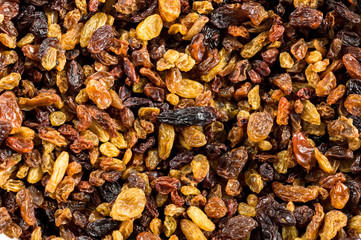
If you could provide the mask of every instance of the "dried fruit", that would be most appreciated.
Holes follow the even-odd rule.
[[[207,159],[204,155],[199,154],[194,157],[190,164],[191,165],[193,174],[195,179],[199,182],[203,181],[203,180],[207,175],[209,171],[210,165],[209,167],[209,163]]]
[[[107,86],[105,82],[101,80],[98,81],[93,79],[88,82],[86,89],[87,94],[92,101],[101,109],[105,109],[109,107],[112,103],[112,99]]]
[[[226,223],[224,228],[222,229],[221,236],[227,238],[232,238],[237,239],[242,238],[246,236],[255,228],[258,226],[257,222],[252,218],[247,216],[239,215],[240,216],[233,217],[228,219]]]
[[[158,139],[158,152],[160,159],[164,160],[168,158],[171,152],[173,145],[175,136],[174,127],[170,125],[163,123],[162,123],[159,128]]]
[[[340,211],[335,210],[331,210],[325,214],[324,221],[324,225],[320,232],[320,239],[325,240],[329,240],[334,238],[339,230],[346,226],[347,222],[347,218],[345,214]]]
[[[293,146],[293,150],[297,160],[298,165],[299,164],[306,169],[307,173],[311,168],[315,166],[316,162],[315,153],[314,147],[309,143],[303,133],[299,131],[298,131],[293,135],[292,140]]]
[[[224,202],[221,198],[217,197],[213,197],[211,198],[210,198],[205,206],[204,210],[208,217],[213,218],[221,218],[225,216],[227,212],[227,208]]]
[[[305,100],[302,102],[304,107],[302,112],[301,115],[300,115],[303,120],[315,125],[320,125],[321,123],[320,115],[317,110],[317,109],[312,102],[308,100]]]
[[[181,12],[181,4],[179,0],[174,0],[168,1],[164,0],[160,0],[159,2],[158,0],[159,7],[159,11],[162,18],[167,22],[172,22],[176,20],[180,14]]]
[[[57,187],[57,186],[63,178],[65,174],[66,170],[68,166],[69,160],[69,155],[68,153],[64,151],[59,155],[54,163],[53,170],[49,180],[46,186],[45,190],[51,193],[54,193]]]
[[[355,239],[360,231],[360,205],[361,139],[361,72],[360,7],[356,0],[338,1],[296,0],[262,1],[116,0],[46,0],[4,1],[0,3],[0,158],[0,232],[17,239],[140,239],[283,239]]]
[[[350,195],[350,191],[348,187],[341,182],[339,181],[334,185],[333,185],[330,191],[330,193],[331,205],[335,208],[339,209],[343,209],[347,203],[349,199]]]
[[[80,46],[83,47],[87,47],[92,36],[95,31],[99,28],[105,25],[108,18],[106,13],[97,13],[91,17],[84,25],[82,28],[80,35]]]
[[[297,28],[301,28],[305,27],[313,29],[317,29],[321,24],[323,17],[323,13],[311,7],[306,7],[302,6],[293,11],[290,15],[290,25]]]
[[[122,191],[117,197],[114,204],[113,205],[111,210],[110,215],[113,219],[120,221],[124,221],[129,220],[137,216],[142,213],[145,207],[146,201],[146,199],[144,191],[140,189],[136,188],[129,188],[129,189]]]
[[[361,95],[357,94],[350,94],[346,99],[344,103],[344,105],[347,111],[353,115],[360,117],[361,115],[360,107],[359,105],[360,101],[359,100],[361,96]]]
[[[212,231],[215,229],[215,225],[214,224],[206,215],[202,210],[197,207],[193,206],[190,206],[187,210],[187,214],[198,227],[206,231]]]
[[[136,29],[137,37],[142,40],[150,40],[157,37],[160,33],[163,27],[163,23],[161,18],[159,14],[155,14],[150,16],[145,19],[140,23],[138,25]],[[166,8],[169,6],[163,6],[166,4],[160,4],[160,6],[166,7],[159,11],[165,13],[165,11],[173,11],[169,9]],[[174,16],[167,14],[166,14],[169,18],[170,19],[174,17]],[[172,4],[169,5],[172,6]]]
[[[276,195],[285,201],[300,202],[307,202],[315,199],[318,197],[319,193],[318,187],[314,186],[314,187],[311,186],[306,188],[301,186],[284,185],[281,183],[277,182],[273,182],[272,184],[272,188]]]
[[[36,224],[35,211],[35,207],[33,202],[33,198],[29,190],[27,189],[21,189],[16,195],[16,201],[20,208],[20,212],[22,217],[25,222],[31,226]]]
[[[12,125],[12,129],[10,133],[12,134],[16,133],[22,124],[23,120],[23,115],[16,100],[15,94],[11,92],[6,92],[1,95],[0,96],[0,118],[4,121],[9,121]]]
[[[267,138],[271,131],[273,124],[273,119],[271,115],[267,112],[257,112],[259,113],[254,113],[250,115],[250,117],[248,121],[247,130],[247,134],[250,140],[254,142],[259,142]]]
[[[181,229],[187,240],[205,240],[207,239],[199,228],[191,221],[186,219],[182,219],[180,222]]]

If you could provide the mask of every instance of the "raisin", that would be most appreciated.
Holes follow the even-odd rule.
[[[194,125],[201,126],[203,126],[215,121],[216,117],[215,110],[211,107],[187,107],[189,108],[180,109],[169,111],[165,111],[161,112],[158,116],[158,120],[161,122],[176,126],[182,127]]]
[[[297,223],[296,227],[297,226],[299,228],[303,228],[307,226],[307,225],[311,220],[314,214],[313,210],[309,207],[305,205],[299,207],[298,208],[297,206],[294,212],[294,215],[296,219]]]
[[[226,238],[240,238],[244,237],[249,233],[255,228],[259,225],[258,224],[253,218],[246,216],[241,215],[234,217],[227,220],[223,229],[221,235]]]
[[[115,229],[119,224],[118,222],[108,218],[104,218],[102,219],[96,220],[87,224],[87,225],[85,228],[86,233],[95,238],[99,238],[105,235]]]
[[[237,23],[241,22],[247,17],[245,17],[241,8],[238,8],[231,5],[226,4],[214,10],[211,14],[210,22],[216,27],[221,29],[226,28],[232,25],[237,25]]]
[[[217,174],[227,179],[233,178],[237,178],[237,177],[245,165],[248,159],[248,154],[245,148],[241,147],[237,149],[233,149],[233,150],[222,155],[219,162],[217,166]]]
[[[293,150],[296,156],[297,162],[308,171],[316,165],[315,151],[311,144],[309,143],[305,137],[302,132],[298,131],[293,135],[292,139],[293,145]]]
[[[74,60],[72,60],[69,64],[68,70],[67,73],[67,77],[69,86],[69,90],[73,92],[78,92],[80,89],[83,83],[85,77],[83,71],[83,70],[79,63],[78,63]]]
[[[312,29],[316,29],[321,25],[323,17],[323,13],[313,8],[309,7],[299,7],[290,14],[290,25],[294,27],[299,28],[307,27]]]

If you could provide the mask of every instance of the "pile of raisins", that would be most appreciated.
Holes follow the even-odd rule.
[[[360,239],[361,225],[361,0],[39,0],[0,0],[0,232],[12,238],[38,240],[164,240],[305,240]]]

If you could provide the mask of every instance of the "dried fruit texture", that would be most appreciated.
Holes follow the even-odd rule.
[[[263,180],[261,176],[256,170],[252,169],[245,171],[245,182],[252,192],[259,193],[263,189],[264,185],[264,184]]]
[[[19,206],[20,208],[20,212],[23,219],[27,224],[31,226],[36,224],[35,211],[35,207],[33,202],[33,198],[29,190],[27,189],[21,189],[16,195],[16,202]]]
[[[300,116],[303,120],[315,125],[320,125],[321,123],[321,119],[320,115],[315,106],[312,102],[308,100],[305,100],[301,103],[303,103],[303,110]]]
[[[294,62],[291,56],[288,52],[282,52],[279,56],[280,65],[282,68],[286,68],[288,69],[293,67],[294,66]]]
[[[175,191],[179,188],[180,183],[178,179],[169,177],[167,176],[163,176],[165,177],[160,177],[155,180],[154,184],[157,191],[161,194],[168,194]]]
[[[104,25],[96,30],[94,32],[91,36],[87,48],[91,53],[99,53],[110,46],[112,38],[114,37],[114,32],[112,26],[108,25]]]
[[[224,217],[227,213],[227,208],[224,202],[221,198],[217,197],[211,197],[208,201],[204,208],[204,210],[208,217],[213,218],[220,218]]]
[[[360,117],[361,117],[361,108],[360,103],[361,95],[359,94],[350,94],[346,99],[344,103],[344,107],[345,107],[347,111],[353,115]]]
[[[11,90],[19,85],[20,79],[21,81],[21,75],[18,73],[10,73],[9,75],[5,76],[4,77],[0,79],[0,89],[3,90]]]
[[[271,131],[273,124],[273,117],[267,112],[258,112],[256,113],[252,113],[249,118],[247,126],[247,134],[250,140],[254,142],[259,142],[267,138]]]
[[[349,218],[348,224],[348,228],[353,229],[358,233],[360,233],[361,231],[360,227],[361,225],[360,226],[361,215],[357,215],[355,216],[350,219]]]
[[[284,74],[279,74],[274,76],[270,78],[270,82],[281,89],[286,95],[287,95],[291,94],[292,90],[292,81],[291,76],[287,73],[282,73]]]
[[[201,229],[207,231],[212,231],[215,229],[215,225],[207,216],[202,210],[197,207],[193,206],[190,206],[187,210],[187,214],[194,223]]]
[[[251,42],[247,43],[241,50],[241,56],[244,58],[251,58],[259,52],[268,42],[267,42],[269,34],[268,32],[263,32],[258,35],[258,36],[251,40]]]
[[[329,240],[333,239],[336,235],[338,231],[347,225],[347,216],[343,213],[340,211],[335,210],[331,210],[325,214],[324,221],[324,225],[320,232],[320,239],[323,240]]]
[[[173,0],[169,1],[163,0],[158,0],[160,16],[163,17],[161,18],[167,22],[172,22],[176,20],[180,14],[181,12],[181,4],[180,0]]]
[[[41,139],[46,141],[50,142],[59,147],[66,146],[67,144],[67,142],[64,136],[63,136],[56,130],[52,128],[48,127],[44,128],[40,128],[38,134]]]
[[[292,45],[290,50],[293,55],[296,59],[300,61],[301,60],[306,56],[308,48],[308,46],[304,39],[302,38]]]
[[[282,97],[279,102],[278,107],[277,117],[276,121],[278,125],[287,125],[288,123],[288,122],[290,111],[291,106],[287,99],[284,97]]]
[[[158,235],[148,232],[143,232],[139,234],[138,234],[136,239],[139,240],[161,240],[161,239]],[[114,237],[113,238],[114,240]]]
[[[278,182],[273,182],[272,184],[272,188],[275,194],[283,200],[285,201],[300,202],[306,202],[311,201],[317,198],[319,194],[319,188],[315,186],[307,187],[288,185],[283,185],[282,183]]]
[[[361,66],[359,62],[354,56],[349,53],[347,54],[346,54],[342,57],[342,61],[344,65],[347,70],[348,74],[353,78],[361,79]]]
[[[45,190],[51,193],[54,193],[58,185],[63,178],[64,176],[69,163],[69,154],[66,152],[62,152],[57,158],[55,162],[54,163],[53,170],[49,180],[46,186]]]
[[[311,239],[354,239],[360,231],[360,205],[361,139],[361,75],[360,4],[355,0],[286,0],[262,1],[218,0],[210,1],[170,0],[25,0],[0,0],[0,148],[0,231],[18,239],[169,239]]]
[[[188,240],[205,240],[207,239],[199,228],[199,227],[195,225],[192,221],[186,219],[182,219],[180,222],[180,225],[182,232]]]
[[[137,1],[129,0],[118,0],[114,7],[119,13],[124,14],[130,14],[134,11],[138,10],[138,8],[136,2]]]
[[[92,36],[95,31],[99,28],[105,25],[108,19],[107,14],[103,13],[97,13],[91,17],[84,25],[82,28],[80,35],[80,46],[83,47],[87,47]]]
[[[206,156],[199,154],[194,157],[190,164],[191,165],[193,174],[196,181],[201,182],[206,177],[209,172],[210,165],[206,157]]]
[[[1,95],[0,96],[0,119],[3,121],[9,122],[12,124],[12,128],[10,133],[12,134],[16,133],[21,126],[23,121],[23,115],[21,111],[17,102],[15,94],[12,92],[6,92]]]
[[[168,158],[172,150],[175,137],[175,134],[174,127],[171,125],[163,123],[161,123],[159,127],[158,140],[158,152],[160,159],[164,160]]]
[[[109,233],[113,230],[119,225],[118,222],[112,219],[106,218],[101,218],[103,219],[98,219],[94,221],[90,222],[86,225],[85,230],[87,234],[94,238],[99,238]]]
[[[248,154],[245,147],[243,146],[238,148],[237,148],[230,151],[226,153],[221,156],[217,166],[217,173],[218,175],[227,179],[236,179],[244,167],[248,159]]]
[[[243,14],[249,18],[254,25],[260,25],[264,20],[268,18],[268,14],[264,8],[260,3],[252,2],[246,2],[242,4],[241,8],[243,12]]]
[[[221,236],[225,238],[239,239],[245,237],[249,234],[250,234],[252,230],[258,226],[258,223],[252,218],[247,216],[239,215],[240,216],[233,217],[228,219],[226,223],[224,228],[222,229]]]
[[[216,120],[216,115],[215,110],[211,107],[188,107],[188,108],[165,111],[164,111],[158,115],[158,121],[179,127],[191,126],[194,125],[199,126],[203,126],[207,125]]]
[[[135,217],[136,217],[142,213],[145,207],[146,203],[146,199],[144,191],[140,189],[136,188],[129,188],[129,189],[122,191],[117,197],[114,203],[110,212],[110,216],[114,219],[120,221],[124,221],[129,220]]]
[[[291,13],[290,18],[290,25],[297,28],[302,28],[306,27],[307,28],[316,29],[321,25],[323,17],[323,13],[313,8],[309,7],[300,7]]]
[[[136,33],[138,38],[142,40],[150,40],[154,38],[158,37],[163,27],[163,22],[161,16],[157,14],[155,14],[150,16],[145,19],[140,23],[138,25],[136,29]],[[175,11],[171,8],[168,8],[173,5],[169,2],[164,1],[164,3],[168,3],[166,4],[162,4],[163,7],[165,7],[163,11],[164,14],[167,11]],[[169,18],[175,17],[168,13]],[[160,11],[162,11],[161,5],[160,3]]]
[[[299,164],[309,172],[311,168],[315,166],[316,162],[315,151],[313,146],[309,143],[307,139],[303,134],[302,132],[298,131],[292,136],[293,151],[296,157],[297,161],[298,165]]]
[[[61,99],[57,94],[49,92],[44,92],[46,91],[42,92],[38,95],[34,97],[30,98],[23,98],[21,97],[18,99],[18,103],[21,110],[25,111],[29,111],[34,109],[40,106],[48,106],[56,103],[60,103]]]
[[[334,208],[339,209],[343,209],[347,203],[350,197],[350,191],[348,187],[340,181],[333,185],[330,191],[330,194],[331,204]]]
[[[317,84],[316,91],[316,95],[320,97],[324,97],[330,94],[332,90],[336,88],[337,82],[336,84],[336,79],[335,75],[331,72],[330,72]]]
[[[91,79],[88,83],[86,87],[86,90],[87,94],[92,101],[101,109],[105,109],[109,107],[112,103],[112,99],[110,94],[108,90],[108,86],[107,85],[102,79],[98,81],[93,79]]]
[[[358,149],[360,146],[360,140],[358,135],[359,133],[358,129],[353,125],[353,120],[350,118],[348,119],[344,117],[340,117],[340,118],[329,123],[327,127],[328,132],[330,136],[331,141],[348,143],[349,148],[352,150]]]
[[[187,79],[182,79],[182,80],[179,84],[176,93],[178,95],[181,97],[186,98],[195,98],[199,95],[203,93],[204,89],[204,86],[200,83],[199,82]]]
[[[83,23],[78,23],[70,27],[67,32],[61,35],[60,42],[62,46],[65,50],[70,50],[74,49],[75,46],[80,43],[81,33],[81,31],[84,25]]]

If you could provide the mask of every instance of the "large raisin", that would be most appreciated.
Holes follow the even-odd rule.
[[[96,220],[92,222],[88,223],[85,229],[86,233],[87,233],[92,237],[96,238],[100,238],[112,231],[119,226],[119,223],[116,221],[112,219],[108,218],[104,218],[102,219]]]
[[[202,126],[206,125],[216,120],[216,116],[215,111],[212,107],[188,107],[188,108],[173,110],[165,111],[161,112],[158,116],[158,120],[161,122],[176,126],[182,127],[189,126],[193,125]]]

